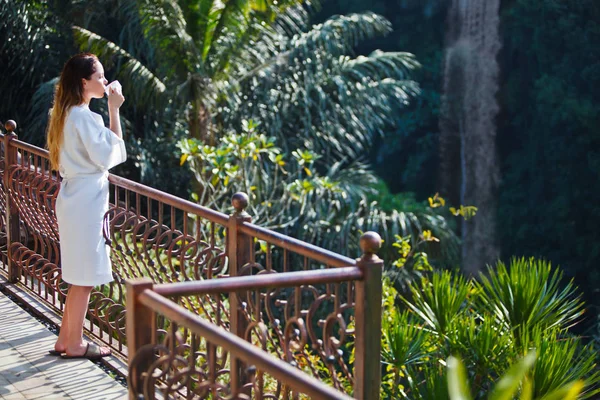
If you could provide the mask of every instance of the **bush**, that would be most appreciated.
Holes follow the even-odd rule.
[[[451,372],[446,369],[446,359],[450,367],[459,358],[465,369],[465,376],[471,383],[464,389],[476,399],[488,398],[488,393],[496,393],[500,384],[514,374],[515,368],[522,370],[528,386],[521,385],[523,378],[519,377],[516,385],[536,399],[582,389],[579,398],[589,398],[600,391],[600,372],[595,363],[595,352],[592,346],[584,346],[581,339],[569,330],[582,317],[584,304],[572,283],[561,285],[562,273],[543,260],[514,258],[508,267],[500,262],[479,280],[462,278],[458,272],[445,271],[437,272],[412,282],[409,294],[398,297],[407,310],[399,311],[398,302],[389,301],[395,294],[388,281],[385,285],[384,317],[382,341],[382,359],[385,366],[382,397],[415,399],[470,398],[457,396],[456,388],[449,387],[452,397],[448,393],[446,380]],[[535,349],[537,356],[526,369],[520,360]]]

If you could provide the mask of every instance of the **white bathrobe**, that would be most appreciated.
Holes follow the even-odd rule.
[[[60,154],[59,171],[62,178],[61,186],[56,202],[56,211],[60,240],[62,279],[68,283],[81,286],[95,286],[108,283],[113,280],[109,253],[110,249],[103,237],[103,218],[108,208],[109,194],[108,170],[126,160],[126,149],[122,139],[105,127],[101,116],[93,112],[85,105],[72,107],[65,120],[64,139]]]

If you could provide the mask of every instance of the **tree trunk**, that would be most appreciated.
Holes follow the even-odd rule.
[[[496,200],[499,175],[496,148],[496,133],[495,118],[498,112],[497,99],[499,67],[496,58],[500,48],[499,27],[499,12],[500,0],[452,0],[449,8],[446,43],[444,87],[440,123],[440,179],[442,192],[451,202],[478,207],[477,215],[468,221],[464,221],[461,227],[462,241],[462,262],[464,271],[474,275],[487,264],[495,261],[499,255],[496,233]]]
[[[192,102],[192,106],[188,118],[189,129],[191,137],[199,140],[205,144],[213,146],[215,145],[215,140],[214,135],[211,135],[210,128],[210,110],[199,100]],[[198,197],[200,204],[204,205],[202,200],[205,188],[197,179],[193,179],[191,183],[191,189]]]
[[[210,112],[206,106],[199,101],[197,101],[192,103],[192,107],[190,111],[189,120],[190,137],[201,140],[206,144],[214,145],[214,141],[210,132]]]

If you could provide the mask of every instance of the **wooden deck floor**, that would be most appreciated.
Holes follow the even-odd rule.
[[[100,400],[127,399],[127,390],[96,365],[88,360],[64,360],[59,357],[49,355],[47,350],[52,349],[56,336],[43,325],[0,292],[0,400],[45,399],[63,399]]]

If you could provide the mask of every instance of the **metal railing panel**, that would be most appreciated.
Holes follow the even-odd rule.
[[[333,387],[338,395],[353,394],[355,398],[378,398],[380,368],[378,355],[381,296],[381,261],[373,255],[381,245],[380,239],[368,234],[361,237],[362,259],[355,260],[253,224],[247,212],[248,197],[240,192],[232,197],[233,214],[226,215],[115,175],[109,175],[110,205],[104,219],[104,236],[111,250],[114,282],[94,289],[90,300],[88,329],[99,340],[111,346],[117,356],[131,360],[139,358],[138,338],[128,333],[132,305],[125,290],[125,281],[129,279],[149,279],[160,293],[174,297],[175,302],[204,323],[230,337],[258,346],[252,354],[270,353],[269,358],[303,373],[302,378],[312,382],[317,379]],[[62,311],[68,285],[61,279],[58,229],[54,209],[61,179],[49,167],[47,151],[17,140],[13,125],[6,124],[7,135],[0,135],[0,213],[0,270],[10,281],[23,286],[56,311]],[[210,363],[221,362],[221,370],[210,369],[211,374],[221,374],[220,384],[231,393],[261,387],[254,395],[266,396],[262,379],[275,384],[277,396],[263,398],[286,398],[298,390],[297,383],[277,382],[278,372],[259,372],[249,382],[248,367],[258,359],[248,357],[247,347],[217,351],[218,343],[205,338],[184,323],[171,321],[163,315],[153,319],[151,332],[144,332],[165,345],[177,339],[185,349],[202,342]],[[228,384],[224,386],[223,369],[227,369]],[[218,391],[213,384],[210,390],[214,399]],[[180,379],[194,379],[180,371]],[[128,346],[136,351],[128,355]]]

